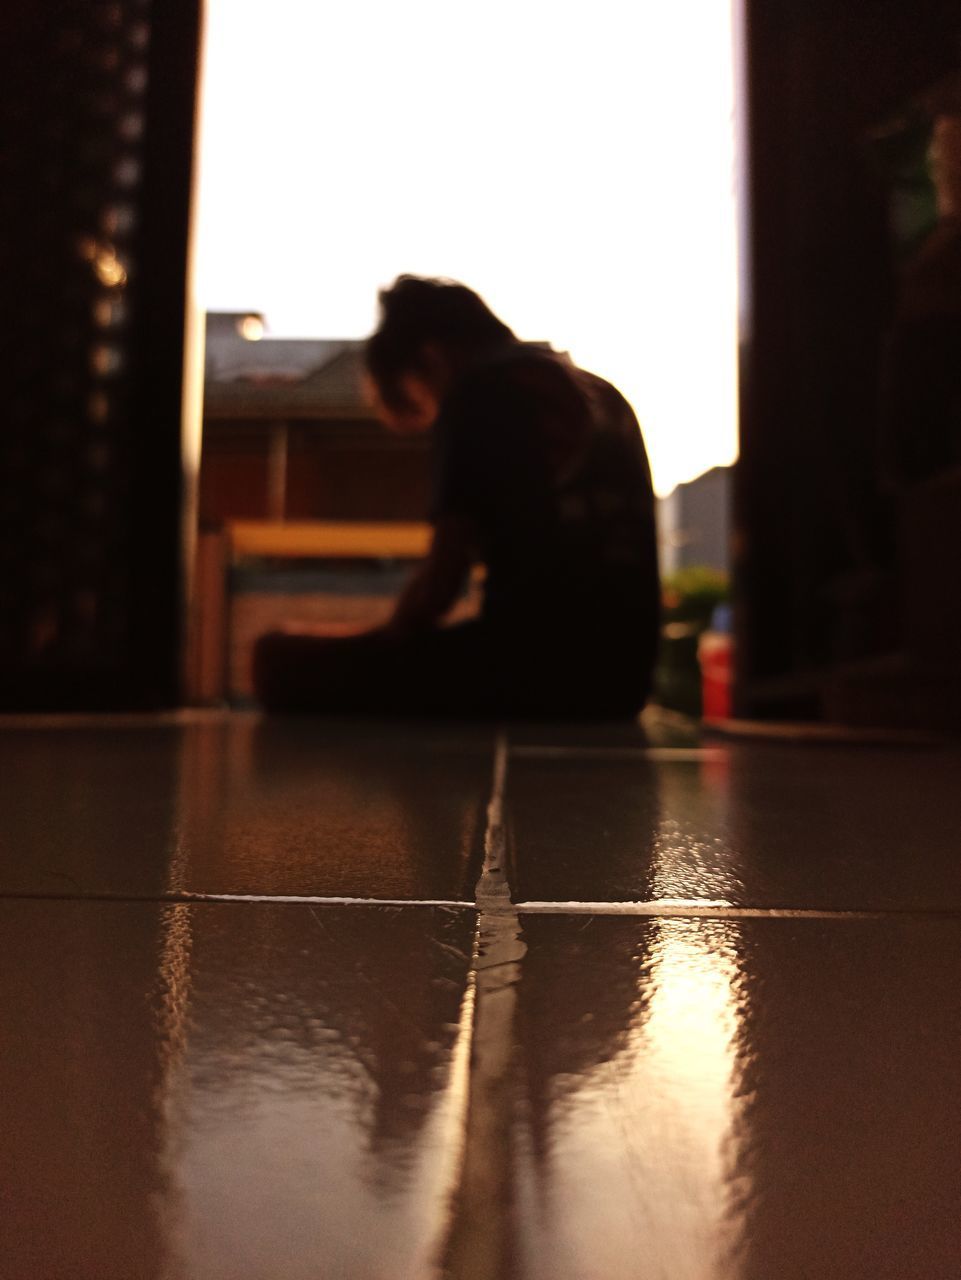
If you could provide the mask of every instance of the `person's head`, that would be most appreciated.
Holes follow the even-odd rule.
[[[366,363],[379,415],[388,427],[399,432],[414,432],[428,429],[436,416],[438,407],[452,381],[470,365],[516,340],[511,330],[497,318],[478,295],[463,285],[452,281],[403,275],[379,294],[381,320],[366,345]]]

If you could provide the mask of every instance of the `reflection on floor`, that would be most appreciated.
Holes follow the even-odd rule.
[[[318,1276],[365,1280],[728,1280],[955,1280],[961,1272],[961,752],[949,747],[731,742],[699,744],[676,727],[482,727],[286,722],[223,714],[146,719],[4,721],[0,726],[0,965],[5,1049],[0,1061],[1,1280],[291,1280]]]

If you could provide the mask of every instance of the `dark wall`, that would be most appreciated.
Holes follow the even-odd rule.
[[[890,551],[879,473],[879,380],[884,339],[892,318],[896,291],[889,196],[872,160],[871,137],[894,111],[959,65],[961,18],[954,0],[746,0],[748,183],[749,201],[747,325],[742,344],[742,431],[735,500],[735,544],[738,590],[740,711],[750,714],[779,713],[804,706],[810,689],[806,677],[838,659],[845,584],[883,574]]]
[[[0,13],[0,119],[4,144],[0,159],[0,228],[2,232],[4,385],[0,419],[0,708],[86,708],[170,705],[178,700],[184,584],[183,514],[189,494],[183,479],[181,408],[187,248],[200,0],[7,0]]]

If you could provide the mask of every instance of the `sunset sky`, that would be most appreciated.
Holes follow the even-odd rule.
[[[548,340],[620,387],[639,413],[660,494],[736,454],[736,271],[730,14],[724,1],[595,0],[590,6],[546,0],[489,0],[481,7],[440,0],[357,0],[330,7],[311,0],[208,0],[200,192],[199,301],[206,309],[263,311],[272,335],[362,338],[374,326],[377,288],[404,271],[458,278],[477,290],[521,337]]]

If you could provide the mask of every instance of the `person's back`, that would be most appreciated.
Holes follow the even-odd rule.
[[[657,641],[659,601],[653,491],[642,436],[632,409],[613,387],[545,348],[519,343],[463,373],[444,398],[434,430],[435,472],[433,519],[454,515],[470,518],[476,528],[479,555],[487,570],[483,617],[499,634],[512,636],[520,653],[566,660],[566,684],[592,683],[601,664],[606,682],[622,677],[625,665],[637,671],[650,669]],[[594,673],[570,664],[588,664]]]

